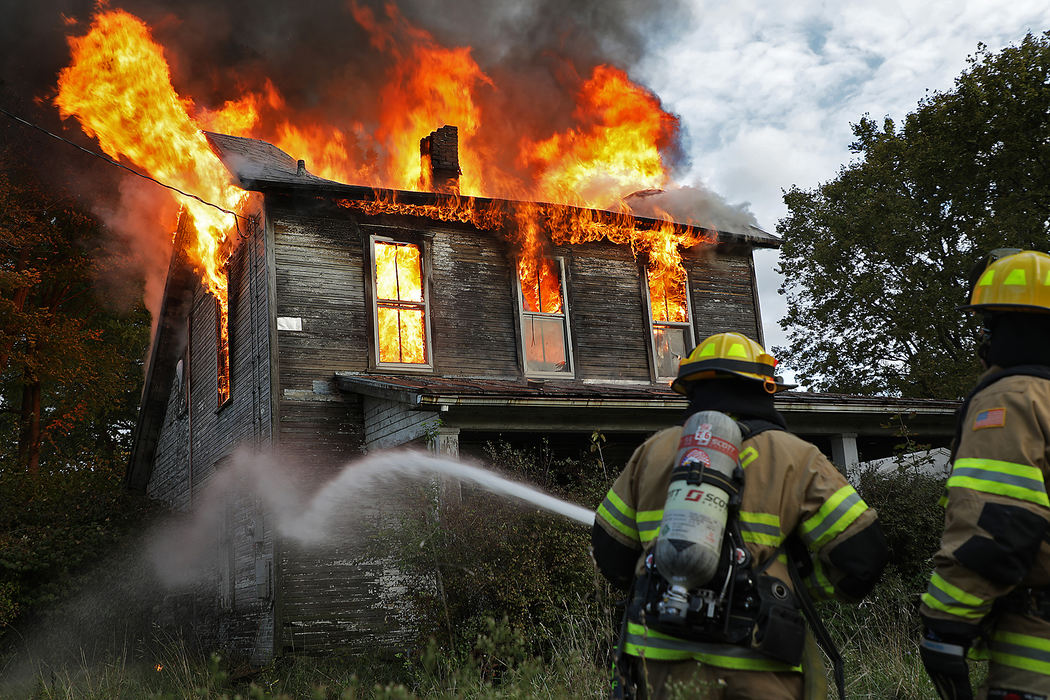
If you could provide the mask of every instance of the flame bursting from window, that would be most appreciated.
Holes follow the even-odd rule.
[[[519,263],[519,268],[518,272],[523,296],[523,306],[525,311],[558,314],[562,313],[562,305],[560,275],[555,262],[547,258],[538,259],[522,259]]]
[[[60,75],[57,103],[64,116],[74,115],[110,156],[126,158],[156,177],[234,211],[246,195],[228,182],[228,175],[209,148],[200,128],[267,140],[297,158],[304,158],[312,173],[334,180],[383,188],[413,190],[421,186],[419,140],[444,123],[459,127],[460,194],[441,198],[436,205],[409,205],[386,195],[370,202],[344,201],[347,207],[470,222],[486,229],[507,231],[522,259],[540,261],[549,245],[605,240],[627,245],[647,257],[650,276],[673,288],[684,279],[680,249],[714,241],[668,219],[657,225],[639,225],[622,198],[633,191],[666,187],[670,181],[665,155],[674,145],[679,127],[677,118],[663,109],[658,98],[616,67],[601,65],[583,70],[577,83],[562,86],[576,97],[572,125],[556,131],[546,124],[524,122],[526,115],[504,113],[503,88],[479,67],[469,47],[446,47],[388,5],[381,14],[351,2],[350,12],[369,35],[372,47],[389,58],[389,68],[373,89],[379,96],[376,114],[347,114],[336,124],[309,109],[293,110],[272,81],[244,79],[249,88],[211,111],[174,92],[164,54],[142,21],[121,10],[99,10],[86,36],[69,38],[73,61]],[[191,253],[211,291],[226,304],[223,249],[233,218],[193,200],[180,198],[196,227],[197,241]],[[393,323],[402,333],[413,314],[399,310]],[[479,204],[475,196],[517,201],[512,205]]]
[[[416,245],[376,241],[374,246],[375,266],[378,357],[380,363],[415,364],[425,364],[427,360],[424,315],[425,311],[420,248]]]

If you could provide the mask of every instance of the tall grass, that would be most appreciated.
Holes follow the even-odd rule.
[[[506,622],[490,620],[469,654],[456,657],[441,650],[434,642],[416,656],[380,662],[364,657],[284,657],[244,678],[233,678],[218,655],[206,660],[177,645],[167,644],[156,659],[134,661],[125,650],[105,661],[90,663],[85,659],[62,666],[37,666],[35,674],[19,683],[0,678],[0,697],[31,700],[110,700],[114,698],[170,699],[195,698],[274,700],[286,698],[406,700],[420,698],[561,698],[604,697],[607,693],[607,674],[603,660],[608,626],[588,617],[569,620],[562,630],[562,638],[550,642],[559,650],[548,657],[529,655],[524,634]]]
[[[45,700],[133,698],[168,700],[200,698],[268,700],[308,698],[315,700],[396,700],[472,698],[545,699],[607,697],[608,691],[607,653],[611,631],[611,622],[593,615],[573,615],[548,641],[551,654],[531,654],[524,633],[507,622],[489,620],[468,654],[451,654],[433,643],[413,656],[405,655],[382,661],[364,657],[283,657],[246,677],[234,678],[219,657],[204,658],[166,640],[155,658],[135,660],[125,650],[102,662],[81,661],[64,667],[39,666],[35,675],[17,687],[4,683],[0,674],[0,698]],[[921,666],[916,647],[918,629],[908,593],[896,579],[884,582],[871,599],[859,608],[831,604],[823,607],[825,621],[837,639],[846,664],[847,698],[913,700],[937,697]],[[984,669],[975,665],[972,677],[976,688]],[[828,666],[829,694],[835,694]],[[550,631],[531,630],[530,637]]]

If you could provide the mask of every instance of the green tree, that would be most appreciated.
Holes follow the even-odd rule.
[[[1048,248],[1050,223],[1050,31],[993,54],[981,44],[951,91],[930,94],[898,125],[888,118],[881,125],[866,116],[852,127],[856,139],[850,148],[859,158],[841,168],[836,178],[810,191],[792,187],[783,198],[790,212],[776,227],[784,239],[780,265],[789,311],[780,324],[788,331],[788,348],[777,349],[803,382],[819,391],[953,398],[964,394],[980,369],[974,357],[978,320],[955,309],[968,301],[970,271],[990,250],[999,247]]]
[[[96,563],[117,542],[141,525],[146,504],[123,488],[123,479],[143,376],[142,361],[148,341],[150,315],[140,306],[117,312],[97,284],[105,274],[121,274],[107,263],[106,230],[64,190],[45,186],[22,164],[34,161],[18,148],[10,145],[0,153],[0,639],[19,620],[40,610],[77,585],[77,575]]]
[[[0,463],[38,473],[43,463],[58,471],[81,462],[94,463],[100,458],[113,458],[127,448],[142,380],[142,358],[148,341],[149,317],[141,306],[127,313],[114,313],[98,293],[97,280],[106,273],[104,230],[66,194],[45,188],[27,172],[10,166],[14,158],[6,153],[0,173]]]

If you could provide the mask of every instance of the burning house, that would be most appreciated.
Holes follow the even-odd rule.
[[[408,444],[454,456],[496,434],[585,436],[596,430],[634,442],[679,419],[685,401],[667,387],[681,355],[709,333],[731,330],[762,338],[752,251],[779,244],[775,237],[756,229],[737,233],[676,227],[691,246],[680,248],[682,277],[658,277],[648,256],[607,238],[580,243],[549,243],[539,259],[524,258],[515,244],[518,226],[536,225],[550,242],[558,236],[551,227],[597,227],[629,238],[655,235],[667,222],[571,207],[459,197],[456,192],[455,130],[444,126],[422,142],[422,161],[436,192],[376,190],[315,177],[297,160],[264,141],[214,134],[207,138],[240,187],[257,194],[223,274],[228,288],[228,307],[217,302],[180,254],[173,260],[149,368],[128,485],[186,510],[238,445],[277,451],[311,466],[311,476],[323,480],[360,454]],[[251,504],[228,513],[216,583],[218,633],[224,645],[258,661],[283,652],[367,647],[392,630],[381,603],[368,593],[383,571],[344,551],[304,552],[287,545]],[[894,416],[907,412],[911,429],[937,440],[949,435],[953,404],[787,393],[778,405],[795,429],[823,445],[843,467],[864,456],[886,457],[898,440]]]
[[[408,444],[456,457],[498,435],[576,437],[582,445],[595,429],[627,446],[678,420],[686,402],[668,388],[680,358],[706,335],[731,329],[763,341],[753,251],[780,245],[776,237],[747,224],[702,226],[676,222],[666,215],[639,215],[670,180],[662,153],[674,146],[678,120],[622,71],[602,64],[582,71],[574,125],[480,130],[480,86],[492,84],[465,48],[446,49],[415,27],[403,33],[416,44],[397,52],[390,82],[378,90],[376,141],[360,123],[345,129],[291,123],[284,100],[271,83],[210,113],[175,93],[163,55],[143,22],[122,11],[100,9],[86,35],[70,39],[72,62],[60,75],[55,103],[113,158],[123,157],[179,191],[180,217],[151,351],[126,483],[179,510],[192,511],[228,469],[237,448],[281,455],[300,466],[297,477],[319,485],[360,454]],[[196,612],[206,636],[237,656],[259,663],[283,652],[370,648],[396,638],[401,625],[376,590],[385,566],[343,546],[306,551],[281,534],[260,504],[249,498],[228,502],[212,533],[219,551]],[[841,466],[892,454],[905,418],[910,434],[936,446],[948,441],[954,403],[788,393],[777,398],[791,428],[824,448]],[[354,4],[354,17],[380,48],[395,44],[381,18]]]

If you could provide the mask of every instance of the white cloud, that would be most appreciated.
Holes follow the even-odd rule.
[[[659,47],[641,67],[639,78],[660,95],[667,107],[681,116],[692,163],[683,180],[701,182],[732,203],[748,202],[760,225],[770,231],[786,213],[780,191],[795,185],[809,189],[836,176],[839,166],[849,161],[850,125],[862,117],[903,119],[929,91],[949,91],[981,41],[994,51],[1050,27],[1050,5],[1043,0],[934,0],[925,3],[851,0],[835,3],[806,0],[777,4],[748,0],[731,4],[700,0],[694,2],[694,28],[681,41]],[[783,344],[785,338],[777,323],[786,308],[776,293],[775,254],[760,253],[756,260],[767,345]]]

